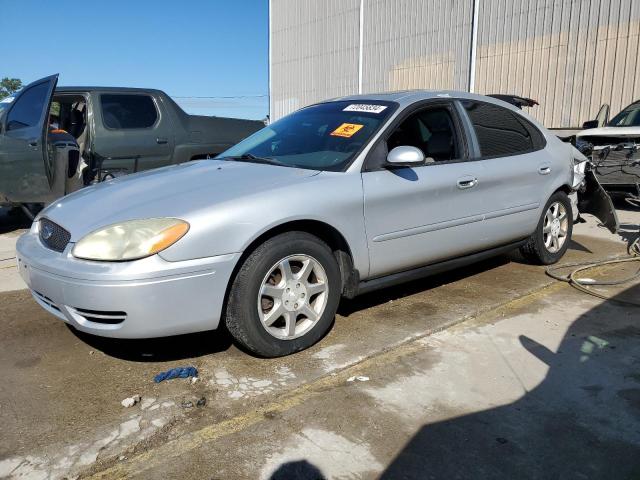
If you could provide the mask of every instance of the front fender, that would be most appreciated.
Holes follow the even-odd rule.
[[[186,237],[159,254],[168,261],[176,261],[242,252],[257,239],[270,230],[295,221],[313,221],[327,224],[341,234],[351,250],[354,265],[364,276],[369,270],[369,261],[364,222],[362,185],[360,175],[340,172],[325,172],[287,184],[280,184],[272,188],[211,205],[205,209],[193,212],[184,218],[192,226]]]

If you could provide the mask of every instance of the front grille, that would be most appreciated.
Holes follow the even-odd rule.
[[[41,218],[39,226],[39,237],[43,244],[54,251],[63,252],[70,240],[71,234],[61,226],[45,218]]]

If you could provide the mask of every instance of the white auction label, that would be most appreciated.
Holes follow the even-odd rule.
[[[14,98],[15,97],[10,96],[9,97],[5,97],[5,98],[0,100],[0,103],[9,103],[13,102]]]
[[[383,105],[361,104],[352,104],[343,109],[343,111],[373,113],[378,114],[385,110],[388,107]]]

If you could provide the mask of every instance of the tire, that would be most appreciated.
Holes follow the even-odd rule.
[[[543,213],[538,223],[536,230],[527,241],[527,243],[520,248],[520,252],[525,258],[533,263],[548,265],[558,262],[563,256],[568,248],[571,239],[573,226],[573,214],[570,200],[566,193],[557,190],[550,198],[543,209]],[[559,242],[554,246],[554,238],[556,232],[559,232],[556,242]],[[554,213],[555,207],[558,207],[559,217]],[[554,225],[554,219],[558,218],[558,222]],[[563,209],[565,217],[561,217]]]
[[[226,328],[238,344],[256,355],[269,358],[284,356],[310,347],[322,338],[332,326],[341,295],[341,276],[337,262],[330,248],[318,238],[305,232],[286,232],[269,239],[259,246],[245,259],[232,282],[228,293],[225,320]]]

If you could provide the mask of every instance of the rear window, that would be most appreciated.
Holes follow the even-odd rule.
[[[102,94],[101,99],[102,113],[104,125],[108,128],[115,129],[139,129],[152,127],[156,122],[158,115],[153,99],[147,95],[123,94]]]
[[[469,101],[465,101],[463,104],[474,128],[481,152],[481,157],[494,157],[516,155],[533,151],[544,147],[544,137],[530,122],[508,109],[488,103]]]

